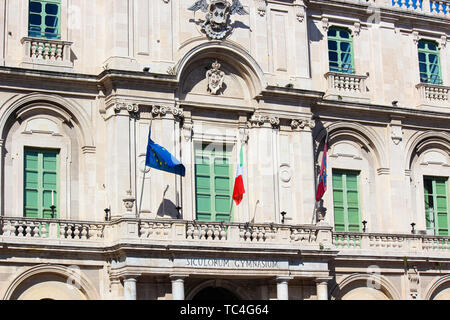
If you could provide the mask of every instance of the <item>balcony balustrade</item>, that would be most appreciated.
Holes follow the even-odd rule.
[[[367,89],[366,85],[367,75],[359,75],[347,73],[333,72],[327,72],[325,75],[328,85],[327,91],[325,97],[329,99],[346,100],[350,101],[355,100],[357,101],[362,100],[368,100],[369,98]]]
[[[421,83],[416,86],[419,92],[421,100],[421,105],[426,106],[440,106],[446,108],[448,108],[450,89],[450,87],[440,85],[424,83]]]
[[[335,232],[333,235],[333,244],[336,249],[348,252],[356,249],[360,249],[365,252],[381,252],[404,253],[435,253],[442,254],[446,253],[450,255],[450,237],[409,234],[387,234],[365,233],[351,233]]]
[[[34,69],[45,69],[59,71],[70,71],[73,67],[73,63],[71,60],[71,48],[72,42],[51,39],[39,38],[25,37],[21,39],[24,50],[24,54],[22,62],[22,66]]]
[[[394,8],[403,11],[409,11],[419,13],[429,14],[438,16],[446,18],[450,18],[450,0],[346,0],[345,2],[353,2],[355,3],[369,5],[373,7],[387,8],[388,9]]]
[[[44,243],[63,245],[70,246],[80,244],[87,246],[91,243],[96,246],[109,246],[116,242],[126,243],[186,245],[193,246],[236,246],[256,249],[274,245],[278,248],[312,250],[337,250],[346,254],[358,254],[362,252],[378,255],[392,254],[405,255],[411,254],[450,255],[450,237],[410,234],[355,233],[333,232],[330,226],[302,225],[266,224],[233,223],[154,219],[139,219],[127,218],[106,222],[73,221],[63,220],[25,218],[9,217],[1,217],[0,222],[0,242],[6,242],[18,240],[23,244]]]

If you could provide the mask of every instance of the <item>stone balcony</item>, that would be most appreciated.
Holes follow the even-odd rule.
[[[306,249],[317,250],[331,247],[331,227],[325,226],[304,225],[254,224],[206,222],[162,219],[147,220],[131,218],[123,218],[107,222],[95,222],[41,219],[2,217],[0,221],[0,241],[27,244],[39,244],[76,246],[87,247],[91,244],[96,247],[102,246],[107,247],[118,244],[161,245],[208,247],[214,246],[225,247],[248,247],[259,248],[275,247],[298,250],[299,246]]]
[[[347,73],[333,72],[328,72],[324,75],[327,81],[327,90],[324,98],[329,99],[346,101],[355,102],[369,102],[370,98],[368,94],[366,83],[368,75],[359,75]]]
[[[401,11],[406,11],[425,14],[430,15],[437,16],[445,18],[450,18],[450,0],[345,0],[344,2],[350,2],[360,4],[368,5],[372,7],[377,7],[389,9],[395,9]]]
[[[450,237],[426,235],[408,234],[394,234],[372,233],[355,233],[333,232],[333,247],[341,253],[339,254],[350,255],[373,256],[379,256],[383,255],[390,256],[405,256],[428,257],[435,257],[437,258],[450,257]]]
[[[21,65],[23,67],[34,69],[67,72],[71,71],[73,67],[73,63],[71,59],[71,48],[72,42],[39,38],[25,37],[21,39],[24,50],[24,54]]]
[[[332,232],[331,226],[305,225],[261,224],[206,222],[178,220],[123,218],[107,222],[97,222],[39,219],[1,217],[0,222],[0,243],[28,246],[56,246],[70,248],[101,249],[126,245],[155,248],[160,247],[187,248],[191,250],[222,248],[241,250],[268,250],[287,251],[298,250],[316,252],[339,251],[339,254],[349,255],[392,256],[450,257],[450,237],[409,234],[353,233]]]
[[[418,89],[421,101],[419,107],[426,107],[426,106],[438,108],[443,108],[449,111],[448,107],[449,101],[450,88],[442,85],[423,83],[421,83],[415,86]]]

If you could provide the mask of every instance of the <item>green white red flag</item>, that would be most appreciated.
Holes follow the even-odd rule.
[[[241,145],[241,147],[239,159],[239,164],[237,168],[237,170],[234,187],[233,194],[233,198],[237,206],[241,203],[242,199],[245,192],[243,180],[243,145]]]

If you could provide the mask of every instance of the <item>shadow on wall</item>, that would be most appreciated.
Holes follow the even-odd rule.
[[[180,215],[177,207],[171,200],[167,199],[163,199],[163,200],[160,205],[157,212],[157,216],[162,218],[181,219],[181,215]]]

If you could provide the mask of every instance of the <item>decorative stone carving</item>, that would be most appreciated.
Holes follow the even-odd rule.
[[[291,120],[291,126],[292,130],[304,129],[305,127],[309,127],[310,129],[314,129],[315,125],[315,121],[311,120],[310,120],[295,119]]]
[[[361,26],[360,22],[355,22],[353,27],[353,31],[354,35],[359,36],[361,28]]]
[[[208,80],[208,86],[207,90],[212,94],[218,94],[218,92],[222,87],[224,79],[225,74],[224,72],[220,70],[221,64],[216,60],[212,65],[211,69],[207,71],[206,76]]]
[[[206,13],[206,20],[202,25],[202,29],[210,39],[224,39],[233,28],[229,24],[231,15],[235,14],[244,15],[248,14],[239,0],[232,0],[232,4],[227,0],[198,0],[187,10],[196,11],[200,10]]]
[[[267,4],[266,5],[266,0],[256,0],[257,3],[256,8],[258,13],[261,17],[265,16],[266,12]]]
[[[447,37],[448,36],[445,35],[441,36],[440,47],[442,49],[446,47],[447,41]]]
[[[193,133],[193,126],[192,122],[189,122],[185,121],[182,128],[183,134],[184,137],[187,142],[191,141]]]
[[[305,7],[300,5],[297,5],[295,8],[295,12],[297,20],[301,23],[304,21],[305,17]]]
[[[322,27],[325,32],[328,32],[329,26],[329,22],[328,18],[322,18],[321,23],[322,23]]]
[[[251,128],[252,127],[260,127],[264,125],[266,123],[270,123],[272,127],[276,128],[277,127],[280,125],[280,119],[277,117],[273,117],[265,116],[257,114],[254,114],[249,120]]]
[[[129,115],[134,115],[138,113],[139,111],[139,107],[137,103],[123,102],[116,102],[114,105],[114,110],[117,114],[118,113],[122,110],[126,110],[131,114]]]
[[[391,138],[396,145],[398,145],[402,140],[402,127],[400,126],[392,126],[391,129]]]
[[[413,31],[412,33],[414,44],[417,45],[420,39],[419,34],[419,32],[417,31]]]
[[[130,190],[126,191],[127,195],[123,200],[125,207],[127,211],[128,212],[132,212],[134,205],[134,203],[136,199],[133,197],[132,196],[132,191]]]
[[[419,295],[419,283],[420,277],[418,272],[417,267],[412,267],[414,268],[408,271],[409,289],[409,294],[412,299],[417,299]]]
[[[169,113],[171,113],[176,119],[180,119],[184,117],[184,114],[183,109],[175,107],[153,105],[152,108],[152,114],[154,118],[159,117],[164,117]]]

